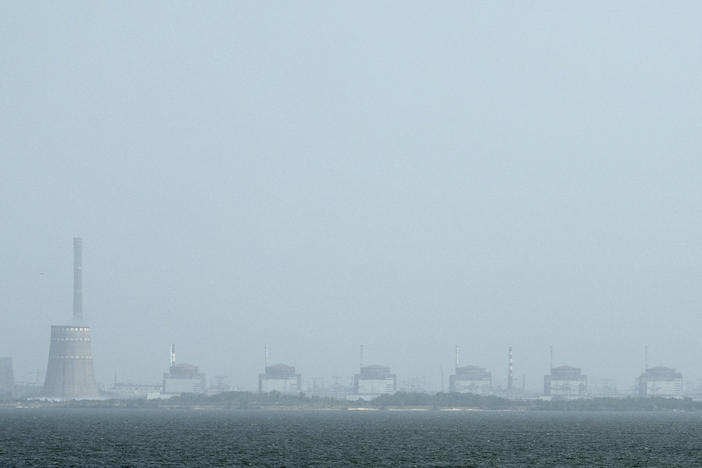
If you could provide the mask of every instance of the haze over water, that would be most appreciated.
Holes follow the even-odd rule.
[[[643,368],[643,346],[649,344],[651,364],[678,368],[689,385],[699,382],[702,207],[702,91],[702,5],[698,2],[479,3],[475,2],[243,2],[0,3],[0,220],[0,356],[13,356],[17,381],[44,380],[50,325],[68,320],[71,313],[71,238],[84,238],[84,312],[92,327],[95,368],[99,381],[158,382],[168,363],[168,346],[176,342],[179,360],[197,364],[209,375],[228,375],[239,388],[254,389],[267,343],[273,361],[294,365],[306,381],[353,375],[358,369],[358,345],[365,344],[367,363],[387,364],[402,378],[421,377],[433,391],[440,389],[440,366],[450,373],[455,343],[462,347],[461,361],[491,369],[496,385],[506,378],[506,346],[514,346],[516,377],[525,374],[528,388],[538,389],[548,368],[548,345],[555,346],[555,363],[580,367],[593,384],[608,377],[626,392]]]

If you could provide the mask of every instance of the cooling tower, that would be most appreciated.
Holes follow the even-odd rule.
[[[65,399],[94,397],[98,394],[93,365],[90,329],[83,321],[82,300],[82,240],[75,237],[73,241],[74,251],[74,274],[73,319],[70,325],[52,325],[51,330],[51,338],[44,392],[46,396]]]

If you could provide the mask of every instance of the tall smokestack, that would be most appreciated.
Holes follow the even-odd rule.
[[[82,238],[77,237],[73,239],[74,267],[74,277],[73,300],[73,318],[77,320],[83,320],[82,299]]]
[[[175,344],[171,344],[170,349],[170,367],[174,367],[176,362],[175,348]]]
[[[455,347],[455,368],[458,368],[459,366],[459,347],[457,344]]]
[[[508,389],[510,392],[513,388],[513,363],[512,346],[509,346],[508,353],[508,384],[507,382]]]

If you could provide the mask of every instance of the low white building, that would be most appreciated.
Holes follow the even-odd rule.
[[[369,365],[360,368],[360,374],[354,375],[354,394],[348,396],[347,399],[352,400],[370,400],[384,394],[392,394],[396,392],[397,384],[396,374],[391,374],[389,367],[377,365]]]
[[[259,374],[259,393],[278,392],[284,394],[299,394],[302,390],[301,379],[301,375],[295,373],[295,367],[282,364],[277,364],[265,367],[265,373]]]
[[[467,366],[457,367],[455,374],[450,376],[450,380],[449,384],[450,392],[463,393],[468,393],[486,395],[492,393],[492,377],[491,373],[480,367],[472,365],[465,365]]]
[[[145,398],[149,395],[158,394],[162,392],[162,386],[158,384],[141,384],[118,382],[115,381],[110,393],[119,398],[127,399],[136,398]]]
[[[682,398],[683,394],[683,389],[682,374],[671,368],[660,366],[658,367],[648,368],[638,379],[638,395],[642,397],[655,397]]]
[[[587,376],[581,374],[580,368],[568,366],[559,366],[551,369],[551,374],[544,376],[544,394],[554,399],[573,399],[582,398],[587,395]]]

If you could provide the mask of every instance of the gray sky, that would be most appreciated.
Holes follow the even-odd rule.
[[[366,361],[390,365],[399,377],[424,376],[438,389],[440,364],[449,374],[456,342],[462,347],[462,361],[489,368],[498,384],[506,378],[506,346],[515,346],[515,373],[536,389],[548,367],[548,346],[555,346],[555,363],[580,366],[592,381],[613,377],[626,390],[643,367],[643,346],[650,344],[651,363],[677,367],[689,383],[701,379],[702,202],[702,4],[698,2],[203,2],[18,2],[0,2],[0,355],[13,355],[17,380],[30,380],[47,365],[50,325],[71,317],[72,236],[84,237],[84,311],[92,327],[98,380],[158,381],[168,362],[168,345],[176,342],[178,359],[198,364],[208,375],[231,374],[233,383],[252,388],[263,365],[263,343],[270,345],[271,359],[295,365],[307,380],[357,372],[359,343],[366,344]]]

